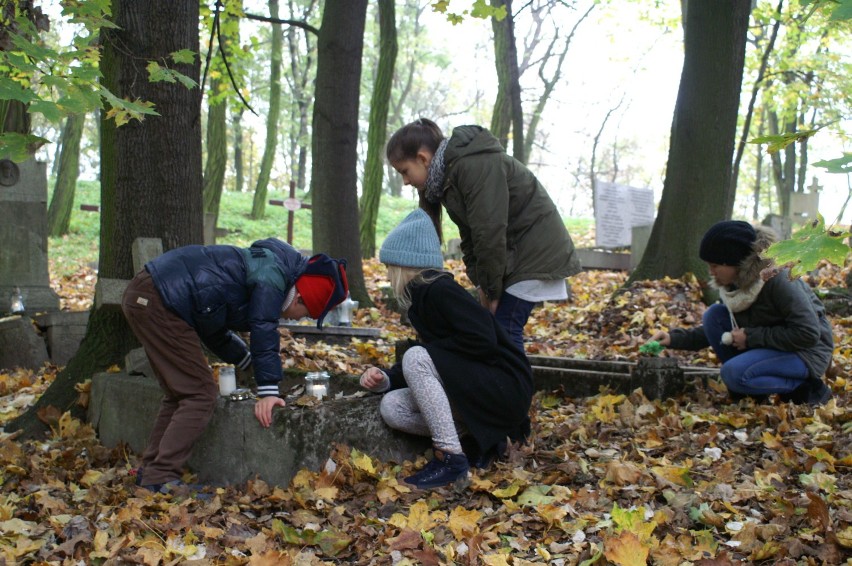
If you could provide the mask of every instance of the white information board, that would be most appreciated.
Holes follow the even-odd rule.
[[[605,182],[596,181],[594,190],[596,235],[596,247],[608,248],[625,247],[631,245],[632,228],[653,223],[655,216],[655,208],[653,190],[649,188],[639,188]]]

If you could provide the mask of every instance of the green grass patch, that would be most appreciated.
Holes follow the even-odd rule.
[[[98,257],[100,220],[100,213],[80,210],[81,204],[100,205],[100,183],[93,181],[79,181],[77,186],[68,235],[61,238],[49,238],[49,256],[53,264],[53,276],[64,276],[74,274],[81,265],[89,264],[96,265]],[[217,238],[217,243],[241,246],[249,246],[255,240],[271,237],[287,240],[288,210],[280,206],[267,205],[265,218],[253,221],[250,216],[254,194],[227,191],[222,195],[218,228],[226,230],[227,234]],[[377,250],[390,231],[408,214],[416,208],[417,204],[410,196],[394,198],[383,194],[377,224]],[[303,209],[294,212],[293,245],[300,249],[310,249],[312,245],[311,210]],[[570,219],[564,220],[570,233],[587,231],[594,222],[590,219]],[[444,214],[443,229],[445,241],[458,237],[458,229]],[[283,199],[288,195],[270,191],[268,198],[273,199]],[[49,185],[52,189],[54,182],[51,178]]]

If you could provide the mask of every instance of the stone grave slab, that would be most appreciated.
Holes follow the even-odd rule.
[[[300,406],[291,399],[286,407],[275,410],[272,427],[263,429],[254,417],[252,400],[234,401],[219,397],[212,420],[194,448],[188,465],[198,476],[199,481],[211,484],[236,484],[257,477],[273,485],[286,486],[299,470],[305,468],[316,471],[324,466],[335,443],[342,443],[382,460],[399,462],[414,459],[430,447],[429,439],[408,435],[391,429],[384,424],[378,412],[379,395],[368,394],[327,399],[315,406]],[[156,381],[143,376],[133,376],[122,373],[101,373],[93,376],[88,418],[96,430],[103,445],[109,447],[125,442],[138,456],[144,450],[158,410],[162,394]],[[339,379],[352,381],[347,387],[357,387],[353,378],[333,376],[331,394],[335,395],[335,384]],[[282,390],[292,390],[297,379],[282,384]]]
[[[3,158],[0,162],[0,314],[10,313],[10,296],[19,288],[28,313],[59,310],[59,298],[50,286],[48,267],[47,222],[47,183],[46,164],[33,159],[17,164]]]
[[[46,335],[47,348],[51,361],[55,364],[61,366],[66,365],[77,351],[86,331],[89,315],[88,311],[71,312],[67,311],[55,311],[34,316],[33,319]]]
[[[279,327],[287,330],[295,337],[301,337],[310,342],[323,341],[330,344],[343,345],[349,344],[352,338],[367,339],[375,339],[380,337],[380,330],[374,328],[352,327],[324,325],[322,329],[317,329],[315,324],[306,325],[300,324],[295,324],[282,319],[279,323]]]

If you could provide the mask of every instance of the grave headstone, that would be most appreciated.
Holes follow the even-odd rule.
[[[50,286],[48,267],[47,224],[47,184],[46,163],[32,159],[18,164],[3,158],[0,162],[0,314],[10,312],[12,296],[19,290],[25,306],[25,311],[29,313],[59,310],[59,298]]]
[[[461,240],[458,238],[452,238],[447,243],[447,250],[444,256],[445,259],[449,259],[458,260],[462,259],[461,244]]]
[[[653,192],[650,188],[639,188],[611,183],[596,181],[594,189],[596,246],[604,248],[611,248],[631,246],[632,227],[652,224],[655,216],[655,208]]]
[[[791,237],[792,229],[792,219],[776,214],[768,214],[762,222],[762,225],[772,228],[777,234],[780,239],[788,239]]]
[[[630,266],[631,271],[637,267],[643,256],[647,247],[653,227],[653,223],[639,226],[633,226],[632,231],[631,243]]]
[[[78,350],[80,344],[86,333],[89,315],[89,311],[79,311],[75,312],[65,311],[57,311],[33,316],[34,322],[46,336],[47,349],[51,360],[55,365],[62,366],[66,365]]]
[[[41,367],[49,359],[44,339],[38,333],[29,317],[11,316],[0,319],[0,369],[25,368],[35,370]]]

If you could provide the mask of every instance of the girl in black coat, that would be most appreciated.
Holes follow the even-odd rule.
[[[443,260],[437,235],[427,214],[418,208],[388,235],[380,250],[380,260],[388,265],[388,272],[396,296],[418,334],[418,343],[407,350],[402,360],[386,371],[370,367],[361,377],[361,385],[372,391],[385,393],[381,406],[382,418],[393,428],[432,438],[435,457],[421,471],[403,481],[423,489],[447,485],[467,475],[471,463],[485,465],[506,441],[523,441],[530,431],[528,413],[532,396],[531,368],[525,355],[488,310],[484,308],[446,272],[441,271]],[[465,456],[459,436],[461,429],[474,444]]]

